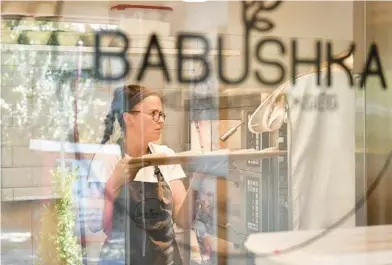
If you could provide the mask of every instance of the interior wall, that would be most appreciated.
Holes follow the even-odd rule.
[[[390,111],[390,107],[392,103],[392,94],[391,90],[392,82],[392,35],[390,29],[392,25],[392,2],[372,1],[365,3],[365,19],[366,23],[363,29],[366,37],[366,49],[369,49],[370,43],[376,43],[383,68],[386,81],[388,86],[386,90],[382,89],[379,78],[374,77],[369,79],[365,87],[366,101],[366,105],[364,110],[366,122],[365,142],[366,146],[366,170],[367,188],[369,188],[379,175],[391,151],[392,141],[391,133],[392,131],[392,116]],[[392,169],[389,165],[379,184],[370,197],[368,203],[367,211],[368,217],[368,225],[373,225],[392,224],[392,196],[390,192],[392,185],[392,179],[389,177],[392,173]]]
[[[270,34],[281,37],[312,38],[343,39],[342,40],[353,39],[353,34],[352,30],[353,24],[353,1],[285,1],[275,10],[268,12],[266,16],[275,22],[276,26]],[[242,34],[242,24],[237,22],[241,21],[241,2],[235,1],[229,1],[229,16],[230,18],[228,30],[229,34]]]
[[[173,34],[183,31],[208,32],[215,32],[222,28],[227,27],[230,23],[231,17],[229,20],[229,7],[231,2],[221,1],[210,1],[199,3],[183,2],[177,1],[174,7],[174,14],[172,24]]]
[[[355,170],[356,180],[356,201],[360,200],[365,196],[366,190],[366,159],[364,151],[366,148],[365,138],[366,140],[366,111],[365,107],[366,105],[365,98],[366,94],[364,90],[356,89],[355,92],[356,99],[355,126],[355,135],[356,155],[355,160],[356,166]],[[361,72],[364,64],[364,56],[366,49],[366,33],[364,29],[366,28],[365,9],[366,2],[362,1],[356,1],[354,4],[354,23],[353,27],[354,33],[354,40],[356,44],[356,53],[354,57],[354,63],[353,67],[355,72]],[[366,203],[356,211],[356,226],[367,226],[367,205]]]
[[[251,34],[251,47],[255,48],[258,41],[262,38],[268,36],[278,37],[284,44],[287,51],[283,56],[276,45],[271,45],[264,49],[262,54],[267,58],[280,61],[285,67],[287,71],[284,80],[290,79],[291,75],[289,67],[292,52],[290,44],[292,39],[295,38],[298,44],[299,56],[305,58],[315,58],[315,41],[319,39],[323,41],[323,53],[325,53],[325,42],[330,41],[333,43],[334,53],[338,54],[347,49],[349,42],[353,40],[353,1],[284,1],[278,8],[265,14],[275,25],[275,28],[266,33],[258,33],[254,31]],[[230,36],[230,45],[234,46],[239,49],[243,49],[242,43],[243,29],[241,3],[236,1],[231,1],[229,4],[229,14],[230,20],[227,28],[227,32]],[[243,67],[243,58],[232,58],[227,61],[228,72],[227,76],[239,76],[239,71],[243,71],[238,67]],[[257,68],[266,77],[277,77],[277,69],[269,66],[261,66],[256,62],[254,49],[251,51],[253,63],[252,69]],[[232,87],[251,88],[261,88],[264,86],[270,89],[276,88],[276,85],[270,86],[260,84],[252,73],[245,83]],[[309,66],[304,66],[299,68],[299,73],[304,72],[309,70]]]

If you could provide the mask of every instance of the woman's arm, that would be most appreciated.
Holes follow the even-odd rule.
[[[184,229],[189,229],[192,227],[193,221],[195,217],[195,193],[192,187],[192,182],[189,186],[189,188],[187,191],[184,184],[180,178],[175,180],[171,180],[169,184],[172,191],[174,208],[173,211],[173,217],[175,221],[178,226]]]
[[[121,187],[125,183],[121,183],[121,180],[119,176],[120,172],[119,171],[119,166],[117,165],[115,169],[108,179],[105,186],[104,195],[103,218],[102,223],[103,231],[109,238],[111,234],[111,233],[114,203],[119,194]]]
[[[114,204],[115,201],[118,197],[121,191],[122,187],[131,181],[133,181],[137,173],[142,166],[141,164],[129,164],[131,158],[124,158],[118,161],[113,171],[106,182],[104,194],[104,208],[103,219],[102,223],[103,229],[106,235],[110,236],[111,232],[113,214]]]

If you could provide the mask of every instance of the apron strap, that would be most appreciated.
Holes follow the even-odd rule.
[[[159,182],[165,182],[165,181],[167,182],[161,171],[162,170],[158,167],[160,166],[155,165],[154,168],[154,174],[158,181]],[[153,153],[151,151],[149,147],[148,149],[148,153],[151,154]]]

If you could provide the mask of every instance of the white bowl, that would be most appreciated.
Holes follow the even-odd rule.
[[[27,31],[25,32],[27,39],[28,37],[28,43],[32,45],[45,45],[47,44],[52,33],[51,31]]]
[[[56,37],[59,45],[62,46],[76,46],[76,45],[80,38],[80,34],[76,32],[56,32]]]
[[[10,28],[8,24],[7,25],[7,21],[3,20],[1,20],[1,30],[6,30]]]
[[[18,39],[21,33],[21,31],[15,30],[1,30],[1,42],[5,44],[16,44],[18,43]]]
[[[85,33],[81,35],[80,38],[82,40],[83,44],[83,46],[94,46],[94,34],[92,33]]]

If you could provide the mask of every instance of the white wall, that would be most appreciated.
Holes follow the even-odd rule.
[[[272,34],[281,37],[313,38],[353,39],[353,5],[352,1],[285,1],[275,10],[269,12],[265,15],[277,24]],[[230,16],[228,31],[231,34],[242,34],[242,20],[241,15],[242,3],[235,1],[229,1],[229,18]]]
[[[285,1],[276,9],[265,14],[275,23],[275,28],[267,34],[279,37],[285,43],[287,50],[286,56],[282,56],[282,63],[287,65],[291,52],[289,42],[292,37],[298,39],[300,56],[309,57],[314,55],[315,40],[320,39],[333,41],[334,52],[338,54],[347,49],[349,43],[353,38],[353,1]],[[187,3],[179,1],[165,2],[174,8],[173,14],[169,18],[171,22],[172,34],[176,35],[179,31],[192,31],[210,33],[212,37],[211,42],[215,39],[217,32],[225,35],[225,44],[227,48],[233,48],[242,51],[243,36],[242,5],[240,1],[210,1],[199,3]],[[236,57],[226,61],[228,76],[239,76],[243,66],[242,57]],[[259,85],[256,81],[252,72],[247,81],[239,87],[257,88]],[[256,41],[266,34],[261,35],[256,32],[252,32],[251,46],[254,47]],[[274,58],[279,55],[275,46],[264,52]],[[276,74],[276,70],[267,68],[263,70],[265,75]],[[252,61],[255,62],[254,50],[252,52]],[[300,71],[307,71],[308,67],[302,67]],[[258,68],[257,64],[252,69]],[[211,44],[216,47],[214,43]]]
[[[225,27],[230,23],[228,18],[229,12],[229,6],[228,2],[222,1],[212,1],[210,2],[194,3],[180,2],[176,2],[174,7],[173,18],[173,22],[172,27],[174,32],[182,30],[189,31],[193,31],[212,32],[221,27]]]
[[[285,43],[286,51],[286,55],[282,56],[276,46],[271,46],[263,51],[263,55],[275,60],[281,57],[281,63],[291,70],[288,63],[292,53],[290,46],[290,41],[293,37],[297,40],[300,57],[309,57],[311,58],[315,56],[315,40],[320,39],[333,42],[334,53],[339,54],[347,49],[350,41],[353,40],[353,5],[352,1],[331,1],[327,2],[323,1],[285,1],[276,9],[265,14],[271,21],[275,23],[275,27],[268,35],[280,38]],[[244,33],[243,29],[242,14],[242,3],[233,1],[229,3],[229,23],[227,29],[231,46],[242,50],[242,37]],[[228,75],[238,76],[242,70],[243,64],[242,58],[232,58],[227,61]],[[277,76],[277,69],[258,65],[255,59],[254,49],[251,52],[251,59],[253,63],[252,69],[257,69],[263,72],[263,76]],[[271,87],[265,86],[262,88],[258,81],[256,80],[252,71],[245,83],[235,87],[258,88],[262,89],[276,88],[276,86]],[[254,31],[251,34],[251,47],[255,48],[256,42],[261,38],[267,36]],[[300,72],[308,71],[309,67],[305,66],[300,68]],[[286,80],[291,77],[291,71],[286,73]],[[322,48],[325,49],[325,43]]]

